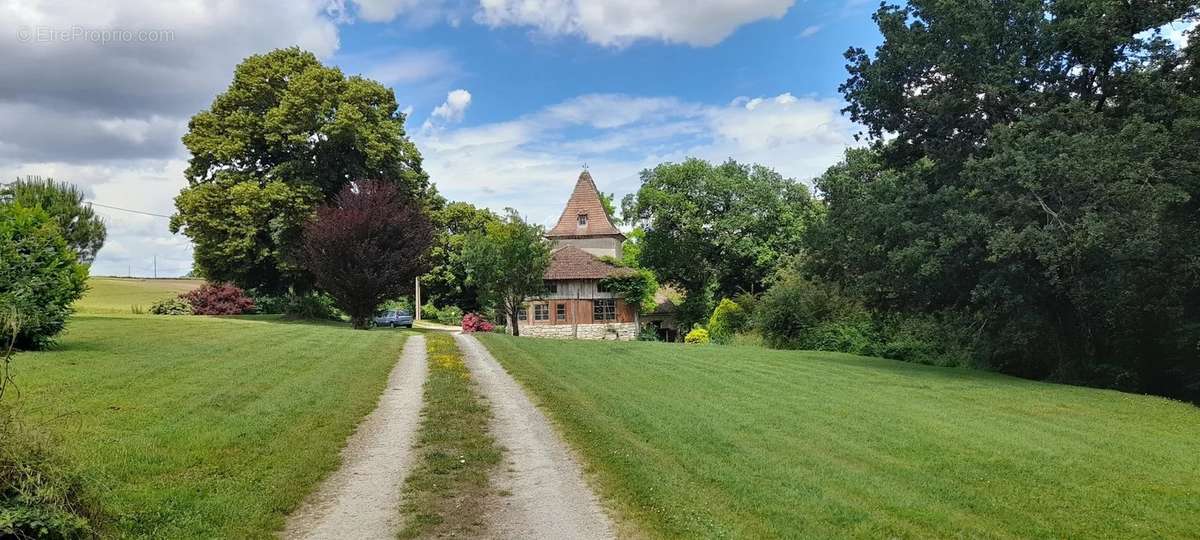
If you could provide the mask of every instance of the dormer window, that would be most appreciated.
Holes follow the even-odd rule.
[[[587,214],[579,214],[578,217],[578,225],[581,227],[586,227],[588,223],[588,218]]]

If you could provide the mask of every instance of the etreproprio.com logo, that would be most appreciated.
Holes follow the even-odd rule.
[[[117,43],[151,43],[175,41],[175,30],[165,29],[131,29],[109,28],[91,28],[78,25],[65,28],[59,28],[47,26],[23,27],[18,28],[16,35],[18,41],[28,43],[69,42],[84,42],[100,44]]]

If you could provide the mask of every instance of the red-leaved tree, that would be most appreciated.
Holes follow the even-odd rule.
[[[416,278],[428,271],[427,253],[433,241],[433,226],[418,201],[404,194],[393,184],[377,181],[355,182],[344,188],[329,205],[321,207],[304,228],[301,258],[304,266],[314,277],[318,287],[332,296],[339,307],[350,316],[354,328],[366,330],[377,307],[387,300],[396,298],[410,291]]]

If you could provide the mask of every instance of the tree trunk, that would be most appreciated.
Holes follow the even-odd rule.
[[[351,318],[352,328],[360,330],[366,330],[370,328],[370,318],[363,316],[356,316]]]
[[[517,312],[520,306],[517,304],[515,305],[510,302],[508,309],[509,313],[509,317],[511,321],[512,327],[512,336],[519,336],[519,326]]]

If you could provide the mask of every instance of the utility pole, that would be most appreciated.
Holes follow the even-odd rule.
[[[415,296],[414,294],[415,303],[414,301],[415,320],[420,321],[421,319],[421,290],[420,279],[418,276],[415,280]]]
[[[153,257],[153,276],[156,280],[157,278],[157,258],[155,254]]]

